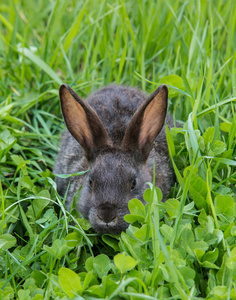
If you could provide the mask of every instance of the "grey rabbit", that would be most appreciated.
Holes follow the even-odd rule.
[[[68,130],[63,133],[59,152],[56,159],[54,174],[71,174],[84,170],[90,170],[82,176],[76,176],[65,179],[56,177],[56,181],[59,194],[64,195],[70,182],[67,198],[67,208],[69,208],[77,190],[82,186],[78,208],[83,217],[89,219],[92,227],[98,233],[108,233],[115,234],[125,230],[128,226],[123,217],[129,213],[128,202],[133,198],[137,198],[144,203],[143,194],[147,186],[146,182],[153,182],[153,159],[155,159],[156,185],[162,190],[164,202],[174,180],[174,173],[170,166],[164,122],[166,121],[168,127],[173,127],[173,120],[168,114],[166,118],[168,98],[168,88],[163,84],[148,97],[138,89],[114,85],[107,86],[93,93],[88,97],[86,102],[79,97],[68,85],[64,84],[60,87],[60,97],[62,113]]]

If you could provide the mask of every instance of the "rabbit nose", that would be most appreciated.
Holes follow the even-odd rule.
[[[110,204],[106,204],[98,207],[97,211],[97,215],[99,219],[108,224],[109,223],[115,220],[117,216],[117,208]]]

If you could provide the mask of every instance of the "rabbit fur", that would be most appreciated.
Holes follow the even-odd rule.
[[[101,233],[110,233],[115,234],[125,230],[128,226],[123,217],[129,213],[128,202],[133,198],[137,198],[144,203],[143,194],[147,186],[146,182],[153,182],[153,161],[155,158],[155,175],[156,185],[162,190],[164,202],[174,180],[174,174],[169,162],[169,157],[164,124],[166,120],[168,127],[173,127],[173,121],[170,116],[166,116],[168,96],[168,88],[163,84],[148,97],[141,91],[137,89],[123,86],[111,85],[103,88],[93,93],[84,102],[68,85],[64,84],[60,88],[61,107],[65,122],[68,129],[62,134],[60,149],[56,159],[54,170],[54,174],[72,174],[79,171],[90,170],[83,175],[71,177],[66,179],[56,177],[56,182],[59,194],[64,196],[69,185],[66,204],[69,209],[75,193],[82,186],[78,208],[83,217],[88,219],[96,232]]]

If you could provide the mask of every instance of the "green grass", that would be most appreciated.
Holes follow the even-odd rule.
[[[171,0],[149,1],[142,0],[86,1],[46,1],[2,0],[0,6],[0,222],[0,299],[11,299],[109,299],[236,299],[236,198],[235,194],[236,174],[235,150],[236,146],[236,120],[235,116],[236,84],[236,2],[232,0],[198,1]],[[169,150],[177,181],[167,202],[162,204],[160,191],[151,185],[144,196],[148,203],[145,207],[136,198],[129,203],[131,214],[125,217],[131,224],[126,233],[116,236],[107,235],[99,236],[92,231],[88,222],[79,218],[74,209],[69,215],[55,190],[54,177],[51,172],[59,142],[60,134],[64,128],[59,106],[58,89],[61,82],[66,82],[84,98],[92,91],[112,82],[139,87],[148,93],[153,91],[161,82],[169,86],[169,111],[175,119],[183,122],[183,128],[167,131]]]

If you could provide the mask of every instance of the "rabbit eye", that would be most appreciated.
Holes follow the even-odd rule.
[[[89,182],[90,188],[92,185],[93,181],[91,177],[89,177]]]
[[[134,178],[131,183],[131,188],[130,186],[131,190],[135,190],[134,189],[136,185],[136,179]]]

